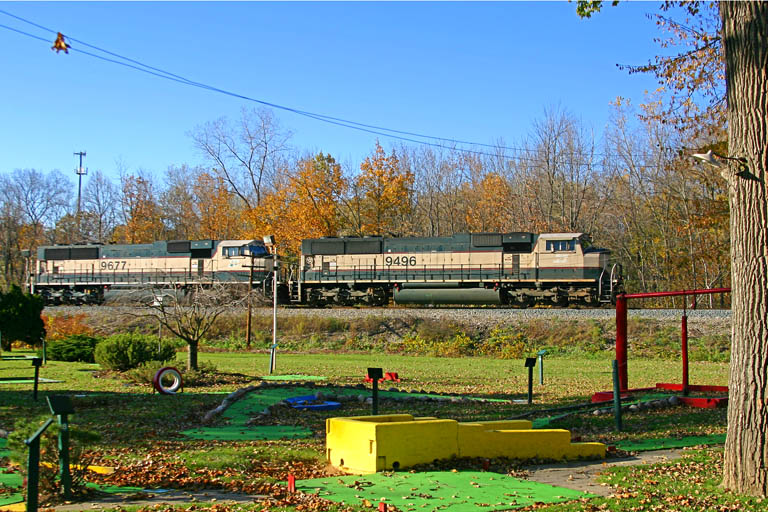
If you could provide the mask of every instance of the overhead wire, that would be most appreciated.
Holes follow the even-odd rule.
[[[222,94],[276,109],[289,112],[322,122],[354,130],[421,145],[483,156],[508,158],[519,161],[538,162],[538,159],[519,155],[522,152],[533,153],[532,149],[482,143],[422,134],[414,132],[389,128],[299,109],[266,101],[189,79],[185,77],[122,55],[64,34],[67,40],[114,57],[112,58],[70,46],[69,51],[83,54],[106,62],[116,64],[160,78],[186,85]],[[0,13],[45,31],[56,34],[54,30],[0,8]],[[48,39],[0,23],[0,27],[43,42],[50,43]],[[496,149],[496,153],[457,146],[460,145],[480,147]],[[592,153],[593,156],[612,156],[602,153]],[[517,155],[507,155],[506,150],[517,154]],[[585,166],[591,165],[585,162]]]

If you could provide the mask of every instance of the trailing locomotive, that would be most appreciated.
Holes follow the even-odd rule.
[[[135,290],[147,287],[170,288],[186,288],[196,285],[208,285],[214,282],[229,285],[244,284],[248,286],[252,263],[254,268],[253,285],[261,287],[270,276],[272,258],[262,240],[200,240],[196,241],[162,241],[146,244],[90,245],[64,245],[39,247],[36,265],[29,285],[31,293],[40,293],[48,304],[71,303],[103,303],[106,293]]]
[[[392,299],[397,304],[509,304],[525,307],[539,302],[563,306],[576,303],[592,305],[613,301],[622,284],[619,266],[609,263],[610,254],[608,250],[591,247],[588,235],[580,233],[535,234],[518,232],[457,234],[449,237],[415,238],[326,238],[303,240],[298,282],[291,285],[293,301],[314,305],[335,304],[360,304],[385,305]]]
[[[309,239],[303,241],[297,269],[285,269],[278,285],[278,298],[281,302],[315,306],[332,305],[386,305],[392,301],[397,304],[490,304],[526,306],[542,303],[563,306],[570,304],[594,305],[613,301],[622,284],[619,266],[610,264],[610,251],[590,246],[589,236],[579,233],[534,234],[518,232],[457,234],[450,237],[413,238],[355,237]],[[102,303],[107,292],[155,287],[187,288],[193,285],[248,285],[253,269],[253,287],[261,289],[265,298],[272,297],[271,275],[274,260],[261,240],[175,241],[130,245],[81,245],[40,247],[30,289],[42,294],[48,303]]]

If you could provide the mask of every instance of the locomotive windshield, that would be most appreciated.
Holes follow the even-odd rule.
[[[249,249],[250,254],[256,256],[260,256],[269,254],[265,246],[261,245],[251,245],[250,244]]]

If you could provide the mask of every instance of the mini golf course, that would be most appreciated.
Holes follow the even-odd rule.
[[[499,473],[454,470],[426,472],[386,472],[363,476],[336,476],[295,482],[297,491],[314,494],[333,502],[370,506],[383,502],[404,511],[443,509],[456,512],[518,508],[538,503],[555,503],[593,496],[584,492],[516,478]],[[352,396],[367,395],[369,391],[357,388],[315,387],[300,384],[300,380],[322,380],[311,376],[276,376],[275,381],[296,381],[296,385],[264,385],[242,396],[222,412],[220,425],[187,430],[180,433],[192,439],[228,441],[270,440],[311,437],[313,433],[305,427],[289,425],[247,425],[248,420],[272,406],[289,398],[304,395],[313,395],[319,392]],[[628,451],[639,451],[723,443],[725,435],[622,441],[615,443],[618,448]],[[0,510],[11,504],[19,511],[24,496],[15,490],[21,489],[22,479],[18,473],[5,473],[0,471]],[[381,398],[409,397],[446,397],[442,395],[386,391],[380,391]],[[137,487],[98,487],[88,484],[108,493],[135,492],[145,490]],[[561,416],[534,420],[534,427],[542,428]],[[6,439],[0,439],[0,457],[7,456]]]

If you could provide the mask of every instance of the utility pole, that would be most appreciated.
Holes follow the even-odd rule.
[[[77,208],[78,221],[81,209],[81,194],[82,176],[87,174],[87,169],[83,167],[83,159],[86,155],[85,151],[72,153],[76,156],[79,156],[79,167],[74,170],[78,176],[78,185]]]
[[[77,207],[76,215],[77,243],[83,243],[83,238],[81,222],[81,198],[82,176],[87,174],[87,169],[83,167],[83,159],[86,155],[86,151],[74,152],[73,154],[79,157],[79,166],[74,170],[78,176],[78,184]]]

